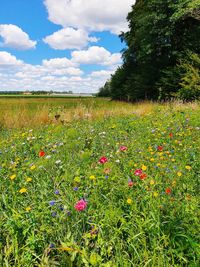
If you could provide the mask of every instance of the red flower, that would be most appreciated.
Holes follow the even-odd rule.
[[[171,131],[169,134],[170,139],[171,138],[173,137],[173,133]]]
[[[44,151],[40,151],[39,153],[39,157],[44,157],[46,153]]]
[[[170,188],[166,188],[165,193],[167,194],[171,194],[171,189]]]
[[[103,164],[107,162],[109,160],[104,156],[99,159],[99,163]]]
[[[136,176],[140,176],[142,174],[142,170],[140,169],[136,169],[134,173]]]
[[[133,186],[133,182],[131,181],[129,181],[128,184],[129,187],[132,187]]]
[[[143,179],[147,178],[147,174],[144,173],[139,176],[141,180],[145,180]]]
[[[120,151],[126,151],[127,149],[127,147],[125,146],[121,146],[120,149]]]
[[[163,146],[158,146],[157,149],[158,151],[162,151],[163,150]]]
[[[87,202],[84,200],[82,199],[80,200],[76,203],[74,207],[77,211],[81,211],[85,209],[86,209],[87,205]]]

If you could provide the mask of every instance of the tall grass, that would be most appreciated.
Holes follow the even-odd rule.
[[[135,114],[141,116],[149,114],[160,107],[164,105],[166,109],[183,110],[188,107],[195,109],[199,106],[197,103],[188,104],[186,105],[180,102],[176,102],[164,104],[149,102],[143,102],[135,104],[113,101],[108,100],[110,99],[88,98],[43,98],[13,98],[0,98],[0,128],[13,128],[36,127],[57,122],[68,123],[77,120],[95,120],[115,116],[122,116],[131,114]],[[59,120],[54,119],[56,115],[59,115]]]

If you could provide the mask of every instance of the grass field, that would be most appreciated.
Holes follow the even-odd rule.
[[[161,267],[182,266],[199,267],[199,212],[198,207],[200,156],[199,158],[200,135],[200,103],[186,104],[176,103],[162,104],[151,103],[129,104],[109,101],[104,99],[39,99],[0,99],[0,120],[1,124],[0,141],[1,212],[0,231],[1,266],[27,266],[54,267],[77,266],[120,267],[143,266]],[[55,120],[55,115],[60,115],[59,119]]]

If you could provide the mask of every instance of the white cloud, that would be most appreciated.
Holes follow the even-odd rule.
[[[21,65],[23,64],[23,61],[16,59],[16,57],[7,52],[3,51],[0,51],[0,66],[2,65],[6,66],[10,66]]]
[[[43,66],[50,68],[62,68],[73,67],[77,66],[77,63],[73,62],[67,58],[65,57],[63,58],[55,58],[47,60],[43,60],[42,62]]]
[[[74,62],[78,64],[95,64],[111,66],[111,65],[120,64],[121,62],[121,55],[120,53],[116,53],[112,54],[107,50],[103,47],[93,46],[85,50],[76,51],[72,52],[72,62]]]
[[[22,29],[15,25],[9,24],[1,24],[0,27],[0,37],[2,37],[3,41],[3,43],[0,43],[0,46],[5,47],[15,48],[21,50],[25,50],[35,48],[37,42],[35,41],[30,40],[30,39],[27,33],[25,33]]]
[[[102,31],[106,30],[118,35],[122,31],[127,31],[128,27],[126,19],[128,13],[131,9],[131,6],[136,2],[133,0],[84,0],[44,0],[45,5],[47,9],[49,16],[49,20],[56,24],[61,25],[64,27],[72,27],[86,29],[89,31]]]
[[[95,57],[95,61],[104,66],[105,69],[99,71],[95,71],[90,74],[86,74],[78,67],[81,62],[73,62],[73,55],[71,59],[65,58],[56,58],[47,60],[43,60],[42,65],[33,65],[27,64],[20,60],[19,60],[13,55],[7,52],[1,51],[0,54],[0,90],[42,90],[67,91],[71,90],[76,93],[79,92],[97,92],[99,88],[103,85],[113,72],[113,66],[106,64],[111,62],[108,60],[114,58],[112,54],[106,50],[99,49],[101,53],[98,52],[99,50],[97,49],[97,54],[99,55]],[[84,52],[88,53],[89,50],[89,59],[86,60],[87,63],[91,62],[91,57],[95,55],[89,49],[78,52]],[[104,54],[103,61],[101,59]]]
[[[96,78],[106,78],[106,79],[110,77],[112,73],[113,75],[114,71],[108,70],[101,70],[99,71],[93,71],[90,76]]]
[[[61,50],[70,49],[79,49],[83,48],[87,46],[89,42],[97,42],[98,40],[97,38],[93,37],[89,37],[87,32],[85,30],[81,29],[76,29],[69,27],[67,28],[65,28],[53,33],[53,34],[46,37],[42,40],[46,43],[51,47],[55,49]]]

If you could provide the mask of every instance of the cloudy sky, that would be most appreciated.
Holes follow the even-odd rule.
[[[121,63],[121,56],[120,52],[124,47],[117,35],[122,31],[127,31],[127,26],[126,17],[131,8],[135,0],[23,0],[0,0],[0,90],[46,90],[82,92],[96,92],[105,82]]]

